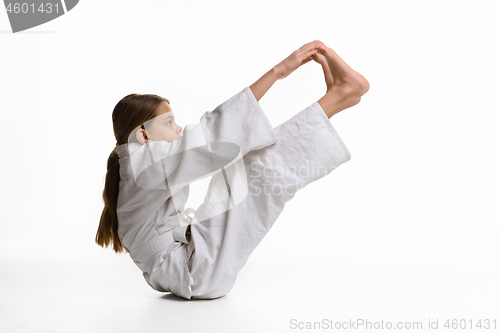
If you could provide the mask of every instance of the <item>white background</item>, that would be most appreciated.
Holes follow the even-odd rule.
[[[421,321],[426,329],[430,318],[443,325],[446,319],[495,320],[500,331],[499,172],[499,92],[498,1],[132,1],[85,1],[60,18],[13,35],[6,12],[0,9],[0,119],[2,138],[0,208],[0,332],[163,332],[167,331],[268,332],[301,331],[290,326],[292,318],[300,322],[366,320],[374,322]],[[115,144],[110,114],[118,101],[129,93],[154,93],[168,98],[174,108],[195,105],[194,112],[176,115],[179,124],[197,123],[203,111],[211,110],[253,82],[299,47],[318,38],[369,80],[371,87],[359,104],[330,118],[353,158],[326,177],[303,188],[287,206],[240,273],[235,286],[228,295],[214,301],[188,301],[152,290],[130,258],[96,246],[94,239],[103,205],[102,196],[107,159]],[[323,96],[326,90],[321,66],[312,60],[282,81],[277,81],[259,102],[275,127]]]

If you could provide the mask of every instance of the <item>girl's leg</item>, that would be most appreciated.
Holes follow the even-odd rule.
[[[284,208],[285,204],[294,197],[295,193],[306,185],[323,177],[350,159],[350,153],[328,119],[338,112],[359,103],[361,96],[369,90],[369,83],[363,76],[352,69],[331,49],[323,45],[318,51],[327,61],[334,83],[322,98],[274,129],[278,138],[277,143],[262,149],[251,151],[243,157],[248,188],[248,195],[244,200],[224,213],[204,220],[191,226],[191,242],[188,247],[188,252],[191,256],[188,264],[194,283],[191,287],[193,298],[216,298],[224,295],[232,289],[238,272],[244,265],[253,251],[270,229]]]
[[[325,111],[317,101],[309,106],[282,124],[274,128],[278,138],[277,143],[259,150],[250,151],[243,158],[248,188],[248,193],[244,200],[226,212],[191,225],[191,241],[188,247],[188,252],[191,256],[188,265],[194,283],[192,287],[192,298],[215,298],[225,295],[233,287],[237,274],[244,265],[250,255],[270,229],[284,208],[286,202],[293,198],[296,192],[308,184],[325,176],[340,165],[350,159],[350,153],[330,122]]]

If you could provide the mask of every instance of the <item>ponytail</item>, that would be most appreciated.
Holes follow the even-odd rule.
[[[117,206],[119,187],[120,176],[119,173],[120,168],[119,163],[119,158],[115,150],[113,150],[108,158],[107,167],[107,171],[104,190],[103,191],[104,208],[102,212],[98,229],[95,240],[98,245],[102,247],[108,247],[112,242],[113,246],[113,250],[117,253],[121,253],[125,252],[118,235],[118,227]]]

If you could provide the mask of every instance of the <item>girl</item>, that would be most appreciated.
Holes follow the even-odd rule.
[[[131,94],[123,98],[115,107],[112,115],[114,131],[118,143],[108,159],[106,181],[103,197],[105,203],[95,241],[104,248],[112,243],[115,253],[127,252],[141,270],[146,281],[157,291],[168,292],[187,299],[214,299],[225,295],[232,289],[238,273],[252,252],[271,228],[287,202],[304,186],[325,176],[341,164],[350,159],[350,153],[328,119],[335,114],[358,103],[369,88],[368,80],[349,67],[333,50],[316,40],[302,46],[256,81],[211,111],[203,114],[198,125],[189,125],[183,130],[175,121],[175,116],[168,100],[159,96]],[[282,79],[310,60],[321,63],[328,91],[323,97],[277,127],[273,129],[258,102],[276,80]],[[205,200],[197,210],[184,207],[189,193],[189,183],[212,175]]]

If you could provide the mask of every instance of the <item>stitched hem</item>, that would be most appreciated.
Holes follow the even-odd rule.
[[[339,145],[342,149],[345,155],[343,159],[344,161],[348,161],[352,158],[350,152],[342,139],[335,129],[329,118],[326,115],[326,114],[323,109],[316,100],[312,105],[314,109],[319,115],[323,120],[325,124],[325,126],[335,138]]]

